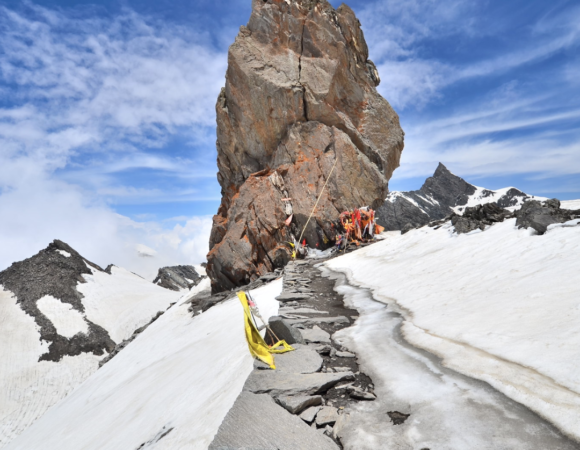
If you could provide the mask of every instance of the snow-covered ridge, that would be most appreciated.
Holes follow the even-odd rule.
[[[199,290],[209,288],[209,279],[204,279],[191,293],[183,297],[112,360],[91,376],[75,391],[51,409],[19,437],[7,446],[5,450],[70,450],[135,449],[140,448],[205,450],[211,442],[223,419],[234,403],[253,367],[253,360],[248,350],[244,335],[243,312],[240,302],[235,296],[192,318],[186,301]],[[282,291],[282,279],[252,291],[252,295],[266,321],[279,310],[275,298]]]
[[[0,273],[0,387],[0,448],[2,448],[29,426],[49,408],[63,398],[99,368],[99,362],[120,342],[132,335],[134,330],[146,324],[160,311],[164,311],[182,294],[161,288],[126,270],[113,266],[106,272],[83,258],[75,250],[56,240],[48,248]]]
[[[448,170],[444,165],[440,163],[433,176],[428,178],[420,189],[415,191],[402,192],[394,191],[389,193],[384,203],[377,211],[377,222],[388,231],[408,229],[425,225],[431,221],[443,219],[453,213],[462,214],[466,208],[482,204],[495,203],[499,206],[513,211],[518,208],[528,199],[546,200],[545,198],[530,196],[513,187],[509,187],[496,190],[490,190],[472,185]]]
[[[540,237],[516,228],[514,219],[509,219],[488,229],[463,235],[453,234],[450,223],[438,229],[424,227],[402,235],[390,233],[381,242],[327,262],[328,268],[345,273],[351,283],[371,290],[375,299],[400,312],[404,318],[402,333],[410,343],[441,357],[444,365],[458,372],[486,382],[515,401],[523,404],[554,424],[567,435],[580,441],[580,391],[578,349],[580,345],[580,285],[577,281],[580,270],[580,226],[555,227]]]

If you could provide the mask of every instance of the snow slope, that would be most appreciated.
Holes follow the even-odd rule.
[[[402,313],[401,333],[408,342],[442,358],[443,365],[465,375],[484,381],[514,400],[525,405],[555,425],[570,437],[580,441],[580,360],[577,355],[580,344],[580,257],[580,226],[554,228],[542,236],[536,236],[526,230],[516,230],[514,218],[490,227],[486,232],[479,231],[463,235],[453,234],[449,224],[439,229],[421,228],[400,236],[391,232],[381,242],[327,262],[329,268],[346,274],[350,283],[370,289],[375,299],[388,305],[393,311]]]
[[[40,338],[40,330],[33,317],[24,312],[12,292],[5,290],[0,286],[0,446],[1,449],[29,426],[49,408],[63,398],[98,369],[99,361],[107,355],[98,356],[92,353],[80,353],[75,356],[65,355],[58,361],[39,361],[40,356],[47,352],[48,344]],[[158,287],[138,276],[123,269],[112,267],[111,274],[89,267],[93,275],[82,275],[87,283],[79,283],[76,288],[85,295],[81,302],[85,309],[84,313],[73,309],[71,305],[51,296],[45,296],[37,301],[38,310],[51,322],[59,335],[69,339],[88,333],[87,319],[105,329],[117,344],[131,336],[134,330],[149,322],[158,312],[166,310],[181,294]]]
[[[253,360],[248,350],[244,335],[242,307],[237,298],[233,298],[191,318],[186,301],[191,295],[186,295],[141,334],[121,352],[65,399],[55,406],[6,448],[10,450],[84,450],[183,449],[206,449],[217,431],[221,422],[237,398],[247,377],[253,369]],[[282,281],[278,280],[251,292],[265,320],[278,312],[278,302],[274,299],[282,291]],[[209,280],[205,279],[193,290],[200,290],[209,287]]]
[[[512,211],[521,208],[521,207],[525,201],[531,199],[541,201],[547,200],[547,197],[529,196],[529,197],[519,191],[513,187],[502,188],[497,190],[489,190],[482,187],[474,186],[476,190],[472,195],[468,196],[466,203],[452,208],[457,214],[461,214],[467,207],[473,207],[481,204],[498,203],[502,205],[504,201],[506,204],[505,209]],[[509,195],[514,191],[524,195]]]

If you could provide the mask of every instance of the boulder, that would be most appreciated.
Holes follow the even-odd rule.
[[[295,328],[286,320],[278,316],[272,316],[269,320],[269,326],[272,331],[275,335],[275,337],[281,340],[285,340],[289,344],[303,344],[304,340],[299,330]],[[272,339],[270,333],[266,333],[266,341],[269,345],[273,345]]]
[[[333,225],[340,212],[349,208],[366,205],[376,208],[383,203],[393,171],[398,167],[403,145],[403,133],[396,113],[376,89],[380,80],[374,64],[369,60],[368,49],[359,22],[350,8],[344,4],[335,10],[327,0],[253,0],[250,21],[241,30],[229,50],[225,87],[219,95],[216,107],[217,123],[218,180],[222,189],[221,205],[213,220],[207,271],[215,292],[240,286],[288,262],[292,251],[285,242],[298,238],[306,224],[324,184],[328,181],[313,217],[304,231],[304,238],[311,247],[327,248],[337,233]]]
[[[560,201],[556,199],[552,199],[542,202],[534,200],[525,202],[521,209],[516,212],[516,225],[520,228],[533,228],[539,235],[544,234],[547,230],[549,225],[559,223],[563,223],[576,218],[580,216],[580,211],[576,211],[561,209]]]

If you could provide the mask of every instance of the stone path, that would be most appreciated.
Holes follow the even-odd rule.
[[[353,402],[370,401],[375,399],[371,380],[359,370],[355,354],[347,351],[331,339],[334,332],[351,325],[358,316],[358,312],[345,307],[341,297],[333,290],[334,281],[323,277],[315,266],[320,260],[291,261],[284,270],[284,286],[282,294],[277,299],[282,303],[278,316],[270,319],[270,326],[277,338],[284,339],[297,350],[283,354],[275,355],[276,370],[271,370],[265,365],[256,361],[254,370],[247,380],[244,389],[227,415],[211,445],[212,450],[230,450],[247,448],[291,450],[304,449],[340,449],[341,445],[337,438],[341,426],[344,408]]]

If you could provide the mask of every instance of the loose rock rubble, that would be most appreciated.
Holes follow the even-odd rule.
[[[334,281],[321,276],[314,260],[291,261],[284,270],[284,290],[277,298],[281,303],[279,316],[272,317],[269,322],[270,327],[278,339],[284,339],[294,347],[294,351],[275,355],[276,370],[272,370],[266,365],[256,360],[253,371],[247,380],[243,392],[227,415],[209,449],[273,448],[282,449],[336,449],[341,447],[337,432],[343,422],[341,418],[346,406],[352,402],[371,401],[375,399],[371,380],[359,370],[355,354],[343,348],[332,340],[332,335],[337,331],[351,325],[358,316],[358,312],[345,307],[340,296],[333,291]],[[248,423],[248,416],[254,417],[263,427]]]

